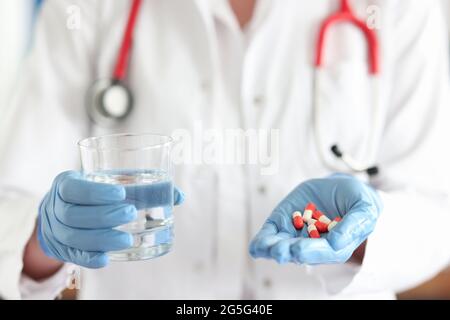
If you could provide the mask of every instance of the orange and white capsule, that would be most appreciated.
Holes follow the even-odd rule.
[[[299,211],[295,211],[293,214],[292,218],[293,220],[293,224],[295,228],[295,229],[299,230],[303,228],[304,224],[304,222],[301,213]]]
[[[320,235],[315,225],[316,224],[309,224],[307,229],[308,231],[308,235],[309,233],[310,238],[320,238]]]
[[[303,215],[303,220],[307,222],[313,218],[313,214],[316,209],[315,205],[312,203],[308,203],[306,207],[305,208]]]
[[[332,222],[331,221],[326,215],[324,215],[321,211],[317,210],[315,212],[314,210],[312,217],[317,220],[327,225]]]
[[[328,231],[331,231],[342,219],[343,218],[337,217],[328,225]]]

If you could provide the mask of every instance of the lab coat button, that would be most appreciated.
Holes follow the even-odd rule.
[[[266,187],[263,185],[262,185],[258,187],[258,193],[262,195],[266,194]]]
[[[202,91],[205,93],[209,92],[211,88],[211,84],[210,81],[205,79],[206,80],[201,81],[200,86]]]
[[[265,102],[264,96],[262,95],[258,95],[254,97],[253,102],[255,106],[260,107],[258,106],[263,106]]]
[[[266,288],[270,288],[272,287],[272,283],[271,279],[268,278],[264,278],[263,281],[263,286]]]
[[[204,265],[201,261],[197,261],[194,265],[194,269],[196,273],[197,272],[199,273],[203,271],[204,269]]]

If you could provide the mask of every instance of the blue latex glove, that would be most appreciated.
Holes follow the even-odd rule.
[[[56,259],[91,268],[99,268],[105,266],[108,262],[107,252],[129,248],[133,243],[132,235],[112,228],[132,221],[137,218],[137,211],[134,205],[126,203],[126,189],[120,185],[107,184],[94,182],[83,179],[80,173],[75,171],[69,171],[60,174],[55,179],[51,189],[44,198],[39,208],[37,234],[40,245],[46,255]],[[137,189],[140,196],[145,195],[145,204],[141,203],[137,205],[148,208],[160,206],[162,202],[167,201],[167,195],[163,194],[168,185],[154,184]],[[174,204],[180,204],[184,199],[183,193],[175,188],[173,200]]]
[[[345,263],[353,253],[374,229],[378,217],[382,209],[381,201],[376,191],[366,184],[351,176],[342,174],[335,174],[325,178],[309,180],[301,184],[292,191],[274,210],[250,244],[249,251],[251,256],[255,258],[262,258],[273,259],[280,263],[293,262],[293,263],[314,265],[319,264]],[[303,211],[308,202],[313,202],[319,210],[323,212],[331,219],[339,216],[344,218],[328,233],[322,234],[320,239],[313,239],[308,237],[306,222],[302,230],[297,231],[292,224],[292,215],[294,211]]]

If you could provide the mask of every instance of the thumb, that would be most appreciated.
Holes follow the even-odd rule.
[[[341,250],[358,240],[361,242],[365,240],[368,235],[373,231],[378,216],[376,206],[362,201],[353,207],[343,218],[341,222],[336,225],[336,227],[331,230],[327,237],[333,249],[337,251]]]
[[[183,191],[176,187],[174,189],[174,205],[179,205],[183,203],[185,199],[185,195]]]

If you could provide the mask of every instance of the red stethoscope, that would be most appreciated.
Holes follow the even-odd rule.
[[[372,114],[371,119],[373,122],[368,135],[368,141],[364,144],[366,147],[365,153],[370,163],[375,159],[376,136],[375,131],[378,126],[379,117],[378,94],[378,78],[380,67],[379,41],[376,32],[368,26],[366,22],[356,16],[349,3],[349,0],[340,0],[340,5],[337,11],[328,16],[321,24],[317,41],[315,61],[313,104],[314,124],[314,134],[319,155],[323,163],[332,170],[336,169],[336,165],[326,156],[330,153],[342,161],[352,173],[365,173],[370,177],[377,175],[379,172],[379,167],[373,164],[362,163],[342,150],[336,143],[326,149],[322,149],[323,141],[320,130],[320,115],[322,103],[320,98],[321,82],[321,78],[324,67],[324,60],[325,40],[330,29],[335,25],[345,23],[351,24],[363,33],[367,44],[368,60],[368,70],[371,83],[373,86],[372,90],[373,95],[372,100]]]
[[[111,79],[102,79],[95,81],[88,91],[87,100],[87,108],[90,118],[99,125],[106,127],[110,127],[115,125],[126,118],[131,112],[133,108],[133,96],[130,90],[125,83],[127,75],[136,21],[142,4],[142,0],[133,0],[132,3],[123,37],[122,43],[120,48]]]
[[[125,119],[133,109],[133,99],[130,89],[124,84],[127,74],[134,31],[138,14],[143,0],[133,0],[131,6],[128,19],[113,74],[111,79],[105,79],[96,81],[89,91],[88,98],[88,112],[92,120],[101,126],[111,126]],[[350,23],[362,32],[367,42],[368,54],[369,73],[372,79],[378,78],[379,70],[379,44],[376,32],[368,27],[367,23],[356,16],[350,5],[348,0],[340,0],[340,5],[337,11],[328,16],[321,24],[317,43],[315,62],[314,101],[315,135],[320,157],[327,166],[334,167],[330,160],[328,160],[323,149],[321,149],[322,143],[319,127],[319,113],[321,109],[321,102],[318,98],[320,87],[320,74],[323,68],[325,41],[330,28],[337,24]],[[352,172],[365,172],[370,176],[376,175],[379,171],[377,166],[361,164],[352,157],[340,149],[338,145],[334,144],[329,148],[334,156],[340,159]],[[376,100],[378,95],[374,93],[373,117],[375,122],[378,117],[378,104]],[[378,125],[374,124],[371,131],[368,145],[373,146],[375,137],[374,130]]]

